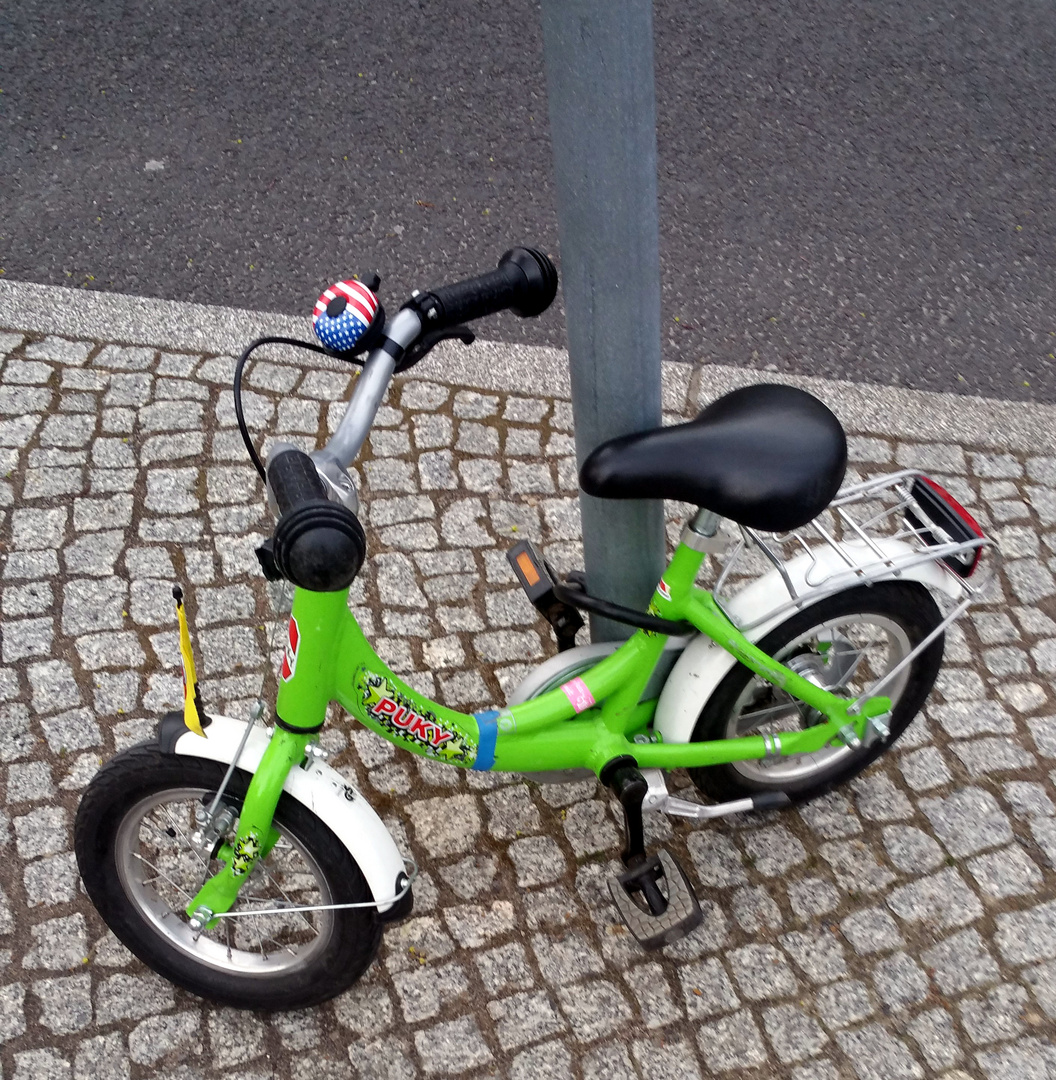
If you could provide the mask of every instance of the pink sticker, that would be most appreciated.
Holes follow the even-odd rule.
[[[576,677],[561,687],[577,714],[595,705],[595,700],[589,689],[582,678]]]

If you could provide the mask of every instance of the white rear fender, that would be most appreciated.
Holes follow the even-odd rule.
[[[877,554],[862,542],[844,542],[834,548],[826,547],[801,554],[783,566],[803,607],[833,592],[833,585],[845,577],[847,590],[860,584],[852,567],[869,567],[871,581],[890,579],[917,581],[957,599],[963,595],[960,585],[938,562],[927,562],[876,575]],[[665,743],[688,742],[700,714],[720,681],[737,662],[731,655],[704,635],[697,635],[684,650],[667,679],[657,705],[653,726]],[[753,627],[742,632],[754,644],[797,612],[787,608],[790,594],[780,573],[775,569],[741,590],[724,607],[737,627]],[[901,540],[879,539],[874,541],[890,562],[911,561],[919,552]],[[849,567],[840,552],[853,564]]]
[[[360,793],[335,770],[317,759],[306,768],[294,767],[289,774],[283,789],[324,822],[347,849],[360,868],[375,899],[390,901],[377,905],[380,914],[392,907],[392,898],[398,893],[397,879],[406,872],[404,861],[384,824]],[[204,739],[184,728],[181,714],[169,714],[162,723],[160,741],[163,749],[173,753],[216,761],[226,765],[233,760],[245,731],[245,722],[213,714]],[[239,759],[239,768],[252,773],[259,764],[270,739],[269,730],[256,726],[250,733]]]

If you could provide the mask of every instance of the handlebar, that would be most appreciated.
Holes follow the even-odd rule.
[[[459,323],[509,309],[521,317],[531,317],[544,311],[556,297],[557,273],[550,259],[536,248],[516,247],[503,254],[495,271],[413,296],[386,326],[382,343],[369,354],[345,415],[322,454],[347,468],[361,449],[393,374],[420,361],[439,340],[456,335],[467,341],[468,330]]]
[[[556,295],[557,273],[550,259],[537,249],[517,247],[506,252],[501,258],[496,270],[416,295],[407,305],[420,315],[424,332],[433,332],[509,309],[522,318],[539,315],[551,304]]]
[[[508,309],[523,318],[541,314],[556,297],[557,272],[549,258],[537,249],[517,247],[505,252],[494,271],[416,295],[382,329],[379,342],[370,350],[356,383],[345,415],[326,447],[311,456],[284,444],[273,448],[266,469],[257,455],[242,416],[239,387],[243,365],[255,348],[272,340],[298,344],[287,339],[258,339],[240,356],[235,373],[235,404],[239,427],[251,457],[266,484],[279,520],[273,536],[257,552],[267,577],[283,578],[312,591],[333,591],[349,587],[361,567],[366,551],[365,533],[353,509],[357,506],[354,486],[345,471],[361,449],[393,374],[417,362],[439,341],[454,335],[471,341],[470,331],[460,324]],[[334,498],[319,470],[349,481],[335,490]]]
[[[267,485],[274,499],[277,511],[280,517],[299,506],[314,500],[328,500],[327,488],[318,474],[315,464],[308,455],[294,448],[286,448],[270,457],[267,468]]]

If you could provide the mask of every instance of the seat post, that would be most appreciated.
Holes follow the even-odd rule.
[[[705,555],[721,553],[725,546],[725,542],[721,537],[717,539],[719,528],[723,517],[705,508],[699,508],[695,515],[684,525],[679,542],[694,550]]]
[[[710,538],[716,535],[721,519],[720,515],[701,507],[689,524],[689,528],[698,535]]]

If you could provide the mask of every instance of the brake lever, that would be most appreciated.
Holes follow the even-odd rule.
[[[454,325],[441,330],[426,333],[408,350],[394,369],[394,374],[402,373],[412,367],[425,357],[434,347],[442,341],[456,338],[466,345],[472,344],[475,339],[475,333],[466,325]]]

